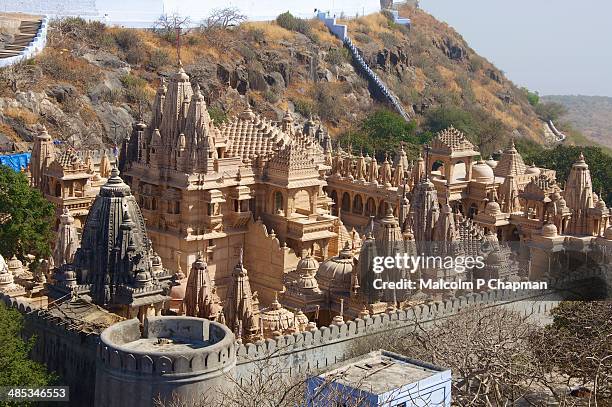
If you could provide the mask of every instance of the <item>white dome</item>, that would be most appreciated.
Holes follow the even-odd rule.
[[[472,166],[472,179],[476,181],[489,181],[494,179],[494,173],[492,168],[483,161],[481,160]]]
[[[339,255],[331,258],[323,262],[319,267],[316,278],[322,286],[328,289],[333,288],[349,289],[350,287],[353,268],[353,262],[352,253],[349,248],[346,248],[341,251]]]
[[[534,175],[539,175],[541,172],[541,170],[533,164],[527,168],[525,172],[525,174]]]

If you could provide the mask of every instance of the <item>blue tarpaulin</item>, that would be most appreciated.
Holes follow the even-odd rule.
[[[0,164],[5,165],[9,167],[15,171],[21,171],[27,167],[30,161],[31,157],[31,153],[26,152],[24,153],[20,153],[5,155],[0,155]]]

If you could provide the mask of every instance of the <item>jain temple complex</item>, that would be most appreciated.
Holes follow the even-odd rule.
[[[475,294],[461,291],[411,290],[374,290],[374,257],[404,255],[483,256],[484,268],[467,270],[461,279],[492,278],[511,281],[564,278],[571,270],[609,263],[612,246],[612,228],[608,205],[593,190],[588,163],[579,155],[562,187],[553,170],[526,165],[512,142],[497,159],[482,160],[475,146],[454,127],[438,133],[416,161],[410,161],[402,148],[377,161],[376,157],[341,150],[317,121],[295,122],[289,111],[279,123],[263,117],[248,108],[221,125],[212,122],[199,87],[193,87],[182,66],[158,89],[150,122],[137,122],[116,159],[110,151],[80,153],[56,147],[45,130],[35,140],[30,168],[31,181],[57,208],[57,240],[44,275],[32,276],[18,260],[0,261],[0,294],[7,301],[37,310],[34,324],[47,342],[36,349],[49,366],[65,346],[75,346],[74,371],[90,370],[83,378],[110,392],[125,392],[112,378],[118,368],[132,372],[134,382],[144,386],[141,375],[156,374],[158,359],[150,355],[150,371],[138,357],[123,355],[131,336],[145,334],[125,321],[140,321],[157,333],[169,329],[161,316],[198,326],[223,344],[215,370],[241,363],[257,343],[289,337],[310,338],[351,329],[368,320],[383,320],[413,306]],[[398,266],[382,275],[389,280],[428,278],[453,282],[460,277],[455,270],[430,265],[412,273]],[[203,375],[193,374],[189,392],[202,391],[210,366]],[[37,287],[40,305],[38,309],[25,294]],[[180,363],[169,357],[167,369],[179,369]],[[164,383],[164,389],[177,389],[183,384]],[[192,361],[183,368],[192,373],[197,363]],[[106,367],[95,374],[96,359]],[[104,406],[111,402],[96,398],[96,405]],[[105,327],[113,332],[98,338]]]

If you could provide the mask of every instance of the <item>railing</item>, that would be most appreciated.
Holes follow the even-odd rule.
[[[317,14],[318,19],[322,21],[335,36],[339,38],[350,51],[354,61],[366,77],[374,89],[379,92],[406,121],[412,120],[409,115],[405,110],[398,99],[386,85],[368,65],[361,55],[357,47],[352,42],[348,34],[348,29],[346,25],[336,24],[336,18],[327,17],[327,13],[321,12]],[[399,24],[403,24],[410,25],[410,19],[400,19],[397,17],[401,21],[395,21]]]
[[[49,21],[48,17],[44,17],[40,27],[36,35],[26,48],[17,55],[5,58],[0,58],[0,68],[11,66],[33,57],[42,51],[46,45],[47,39],[48,25]]]

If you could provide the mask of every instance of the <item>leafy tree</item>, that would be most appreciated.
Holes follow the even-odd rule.
[[[535,106],[535,111],[538,116],[543,120],[547,121],[551,120],[554,121],[558,119],[567,113],[567,108],[559,103],[553,102],[548,102],[544,103],[540,103]]]
[[[431,132],[436,133],[449,127],[452,126],[464,133],[468,139],[474,143],[485,156],[489,154],[505,145],[508,132],[503,123],[482,109],[478,108],[468,110],[452,106],[444,106],[430,110],[426,115],[425,120],[425,128]]]
[[[0,302],[0,386],[8,386],[13,387],[18,386],[22,386],[40,387],[50,385],[54,382],[55,376],[47,371],[44,365],[29,359],[28,355],[34,343],[35,337],[25,342],[21,337],[20,333],[23,325],[23,317],[19,312],[13,309],[8,309],[3,302]],[[27,403],[19,405],[32,405]]]
[[[374,112],[367,116],[359,125],[356,130],[350,131],[342,135],[340,139],[340,143],[345,146],[350,144],[355,148],[362,148],[364,153],[371,153],[377,152],[377,158],[383,158],[386,152],[393,153],[398,150],[400,144],[405,144],[408,153],[414,157],[421,144],[426,143],[430,138],[429,134],[416,135],[416,123],[413,121],[407,122],[398,114],[389,110],[383,109]]]
[[[601,191],[606,203],[612,204],[612,157],[605,153],[600,147],[571,146],[559,145],[552,149],[545,149],[532,143],[520,142],[517,147],[527,163],[534,163],[540,167],[555,169],[558,181],[566,182],[573,164],[582,152],[589,167],[592,179],[594,191],[598,193]]]
[[[535,106],[539,104],[540,100],[540,97],[538,92],[532,92],[530,91],[526,88],[522,88],[522,90],[525,94],[527,98],[527,99],[531,106]]]
[[[45,200],[39,191],[30,187],[25,173],[17,173],[8,167],[0,165],[0,253],[10,258],[14,255],[22,260],[26,260],[26,255],[30,254],[38,258],[48,257],[50,253],[50,243],[52,236],[51,227],[54,217],[54,208],[49,202]]]

